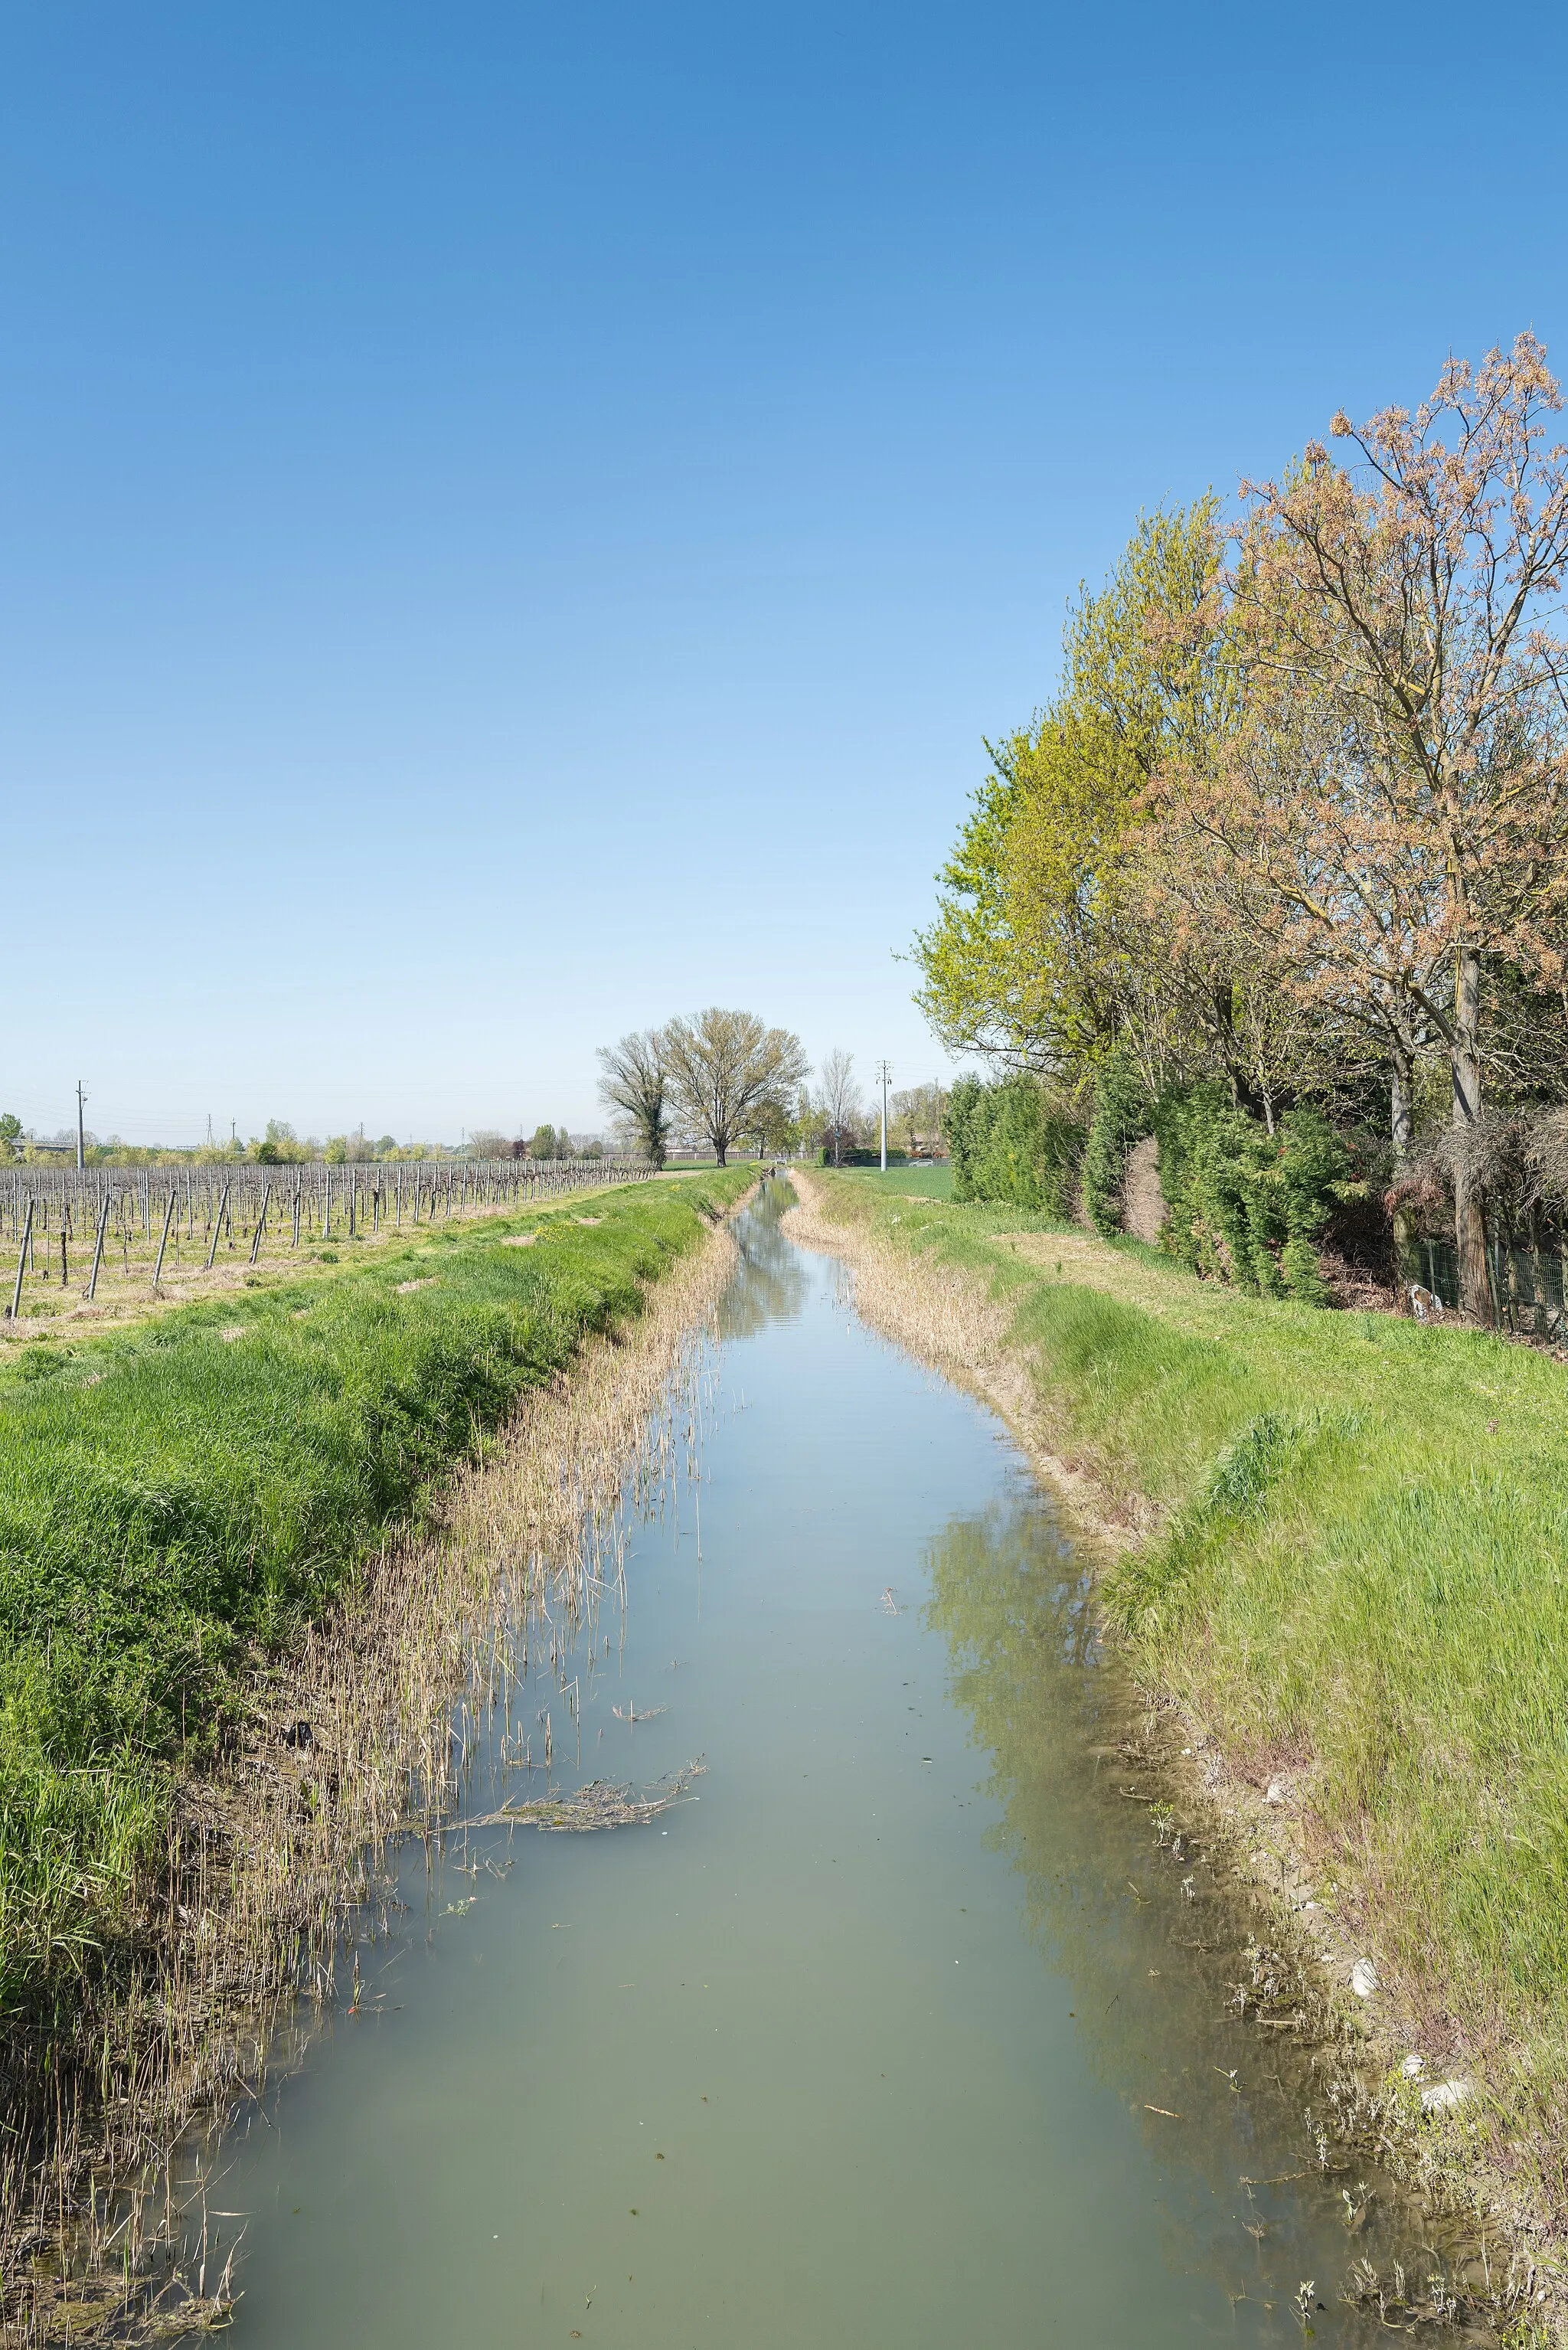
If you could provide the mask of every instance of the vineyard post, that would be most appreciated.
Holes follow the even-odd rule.
[[[220,1198],[213,1227],[213,1233],[206,1267],[209,1271],[213,1269],[220,1236],[222,1232],[229,1197],[229,1183],[225,1180]]]
[[[253,1266],[256,1263],[267,1212],[270,1195],[270,1178],[264,1182],[262,1198],[249,1262]]]
[[[106,1180],[98,1224],[96,1244],[92,1268],[87,1293],[88,1302],[91,1302],[95,1296],[97,1282],[102,1260],[112,1191],[112,1182]]]
[[[323,1240],[330,1238],[331,1180],[331,1166],[327,1164],[325,1170],[324,1182],[322,1235]]]
[[[296,1249],[299,1245],[303,1182],[303,1177],[297,1177],[296,1185],[293,1211],[293,1245]]]
[[[400,1230],[402,1201],[402,1171],[400,1161],[396,1167],[396,1226]]]
[[[9,1318],[15,1321],[18,1315],[24,1273],[27,1261],[32,1234],[34,1201],[29,1198],[25,1229],[19,1249],[16,1274]]]
[[[352,1241],[357,1235],[357,1222],[356,1219],[358,1185],[357,1171],[351,1170],[348,1178],[348,1236]]]
[[[152,1293],[155,1298],[161,1295],[161,1283],[165,1253],[178,1198],[177,1182],[171,1180],[170,1192],[154,1272]]]

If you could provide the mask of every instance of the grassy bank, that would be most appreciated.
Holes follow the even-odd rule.
[[[636,1315],[647,1284],[703,1237],[706,1215],[748,1188],[754,1170],[739,1169],[676,1183],[649,1183],[556,1211],[429,1228],[361,1263],[181,1309],[131,1331],[16,1350],[0,1370],[0,2012],[11,2019],[68,1992],[72,1970],[105,1965],[163,1847],[179,1780],[222,1749],[257,1669],[342,1599],[365,1559],[397,1528],[418,1523],[441,1475],[473,1452],[524,1392],[563,1369],[587,1335]]]
[[[1106,1569],[1104,1597],[1147,1678],[1179,1696],[1243,1774],[1262,1787],[1282,1778],[1325,1904],[1351,1920],[1430,2058],[1473,2064],[1488,2091],[1469,2108],[1521,2185],[1562,2223],[1568,2210],[1568,1370],[1546,1356],[1477,1333],[1257,1300],[1194,1279],[1130,1243],[1108,1246],[1016,1211],[894,1201],[852,1178],[816,1178],[825,1212],[894,1252],[972,1277],[1005,1309],[1007,1352],[1025,1363],[1055,1447],[1091,1477],[1111,1516],[1141,1530]]]

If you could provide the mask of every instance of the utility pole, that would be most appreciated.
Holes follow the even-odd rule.
[[[888,1127],[888,1090],[891,1074],[890,1063],[885,1058],[877,1063],[876,1078],[881,1087],[880,1171],[887,1170]]]
[[[83,1082],[78,1078],[77,1091],[78,1110],[77,1147],[77,1170],[83,1171],[85,1165],[85,1095]]]

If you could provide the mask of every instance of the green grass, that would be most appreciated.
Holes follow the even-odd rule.
[[[1285,1765],[1305,1773],[1313,1832],[1326,1875],[1357,1892],[1378,1959],[1427,2012],[1458,2016],[1492,2052],[1494,2082],[1523,2135],[1535,2134],[1547,2190],[1561,2206],[1568,2104],[1568,1370],[1542,1354],[1479,1333],[1252,1299],[1188,1276],[1131,1243],[1101,1250],[1075,1234],[1059,1277],[1047,1241],[1026,1263],[1004,1242],[1024,1220],[974,1209],[894,1208],[842,1178],[829,1184],[830,1212],[877,1225],[888,1241],[982,1276],[1012,1308],[1012,1344],[1032,1353],[1044,1403],[1111,1492],[1150,1497],[1166,1513],[1163,1530],[1106,1570],[1104,1596],[1149,1677],[1180,1694],[1259,1781]]]
[[[703,1208],[738,1197],[754,1175],[739,1168],[679,1183],[647,1183],[596,1200],[592,1226],[559,1211],[436,1226],[341,1271],[204,1303],[92,1343],[18,1349],[0,1374],[0,2013],[34,1996],[73,1960],[111,1938],[138,1870],[159,1846],[178,1769],[198,1764],[244,1699],[254,1670],[345,1594],[363,1559],[397,1526],[419,1523],[434,1485],[534,1386],[566,1366],[587,1335],[637,1315],[648,1283],[701,1238]],[[533,1248],[508,1248],[504,1234],[538,1228]]]
[[[946,1201],[951,1198],[952,1170],[948,1161],[889,1168],[885,1173],[879,1169],[841,1170],[846,1179],[866,1183],[879,1190],[907,1195],[911,1193]]]

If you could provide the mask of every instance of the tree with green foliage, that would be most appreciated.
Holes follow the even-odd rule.
[[[1138,1055],[1151,1088],[1172,1074],[1194,1032],[1225,1037],[1229,996],[1199,957],[1192,972],[1151,931],[1145,911],[1129,910],[1128,886],[1148,780],[1176,749],[1200,756],[1233,725],[1239,684],[1222,603],[1218,501],[1208,495],[1187,509],[1145,516],[1103,591],[1084,590],[1064,631],[1063,686],[1047,711],[991,750],[992,767],[944,869],[938,918],[914,942],[923,983],[917,999],[950,1050],[979,1049],[1002,1066],[1075,1075],[1121,1040]]]

